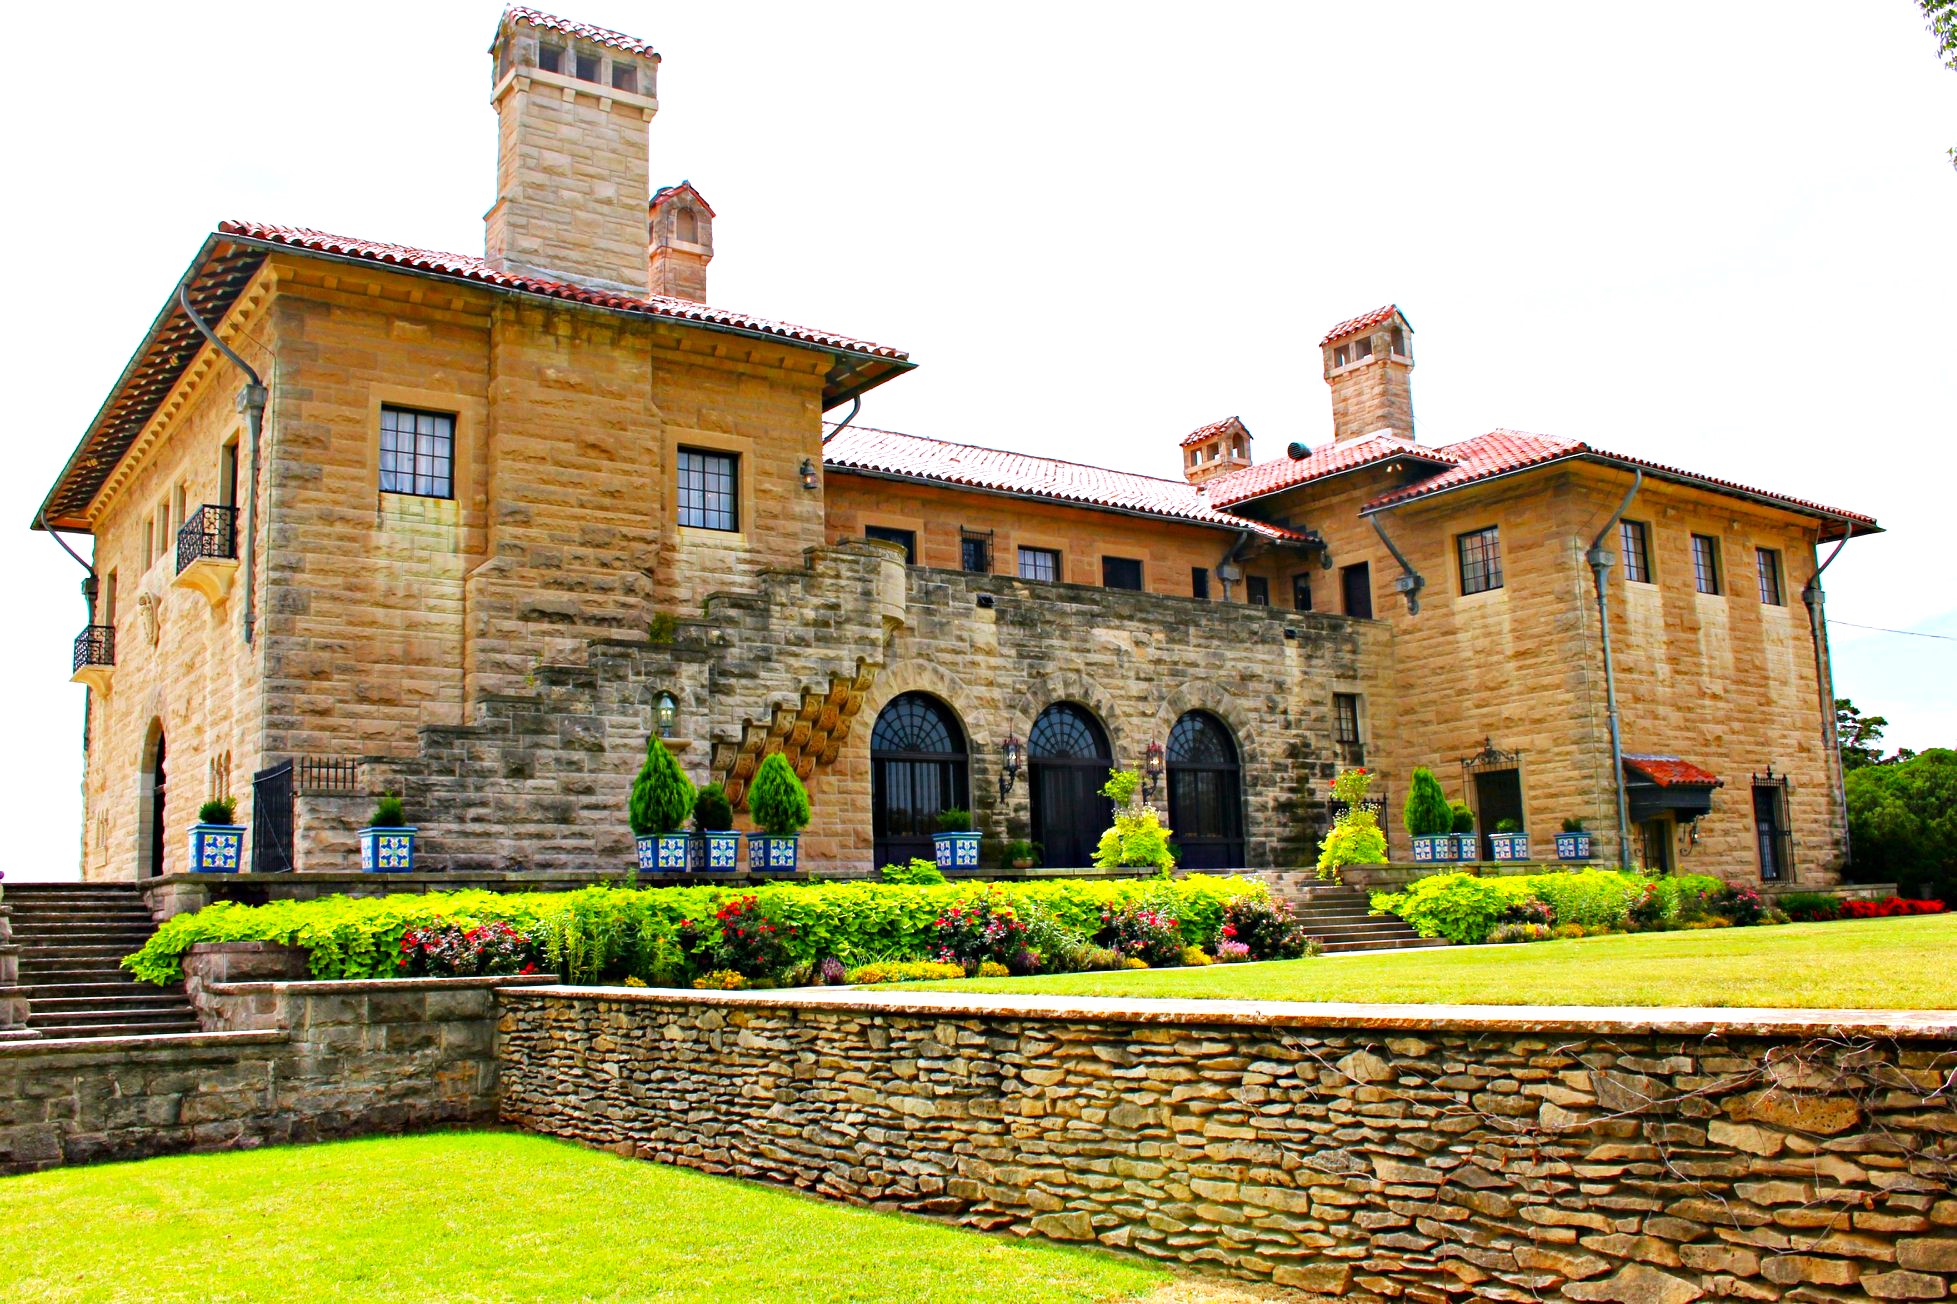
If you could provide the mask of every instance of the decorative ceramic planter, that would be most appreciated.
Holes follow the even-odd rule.
[[[242,867],[242,847],[245,830],[243,826],[196,823],[189,830],[189,864],[192,871],[206,873],[238,873]]]
[[[1460,862],[1476,862],[1481,860],[1478,835],[1471,833],[1459,833],[1451,835],[1455,846],[1453,859]]]
[[[1565,861],[1585,861],[1593,858],[1594,837],[1590,832],[1565,832],[1557,834],[1555,840],[1556,853],[1559,859]]]
[[[414,868],[415,845],[417,832],[415,827],[391,827],[371,826],[358,830],[361,853],[361,868],[363,872],[412,872]]]
[[[691,834],[689,841],[689,869],[696,873],[710,873],[732,872],[737,868],[740,834],[732,831],[713,831]]]
[[[1493,859],[1498,862],[1521,862],[1529,860],[1530,854],[1529,840],[1526,831],[1516,833],[1497,833],[1489,835]]]
[[[1417,836],[1412,838],[1413,862],[1420,864],[1452,862],[1455,858],[1456,839],[1450,834],[1430,836]]]
[[[798,867],[798,834],[781,835],[762,833],[747,834],[749,869],[753,873],[776,872],[792,872]]]
[[[955,869],[975,869],[979,867],[979,859],[981,835],[976,832],[950,832],[933,835],[936,866],[941,871]]]
[[[685,873],[689,868],[689,850],[691,835],[679,832],[639,836],[636,841],[638,870],[648,873]]]

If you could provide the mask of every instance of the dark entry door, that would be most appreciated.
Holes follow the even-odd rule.
[[[1518,770],[1506,769],[1478,772],[1474,775],[1480,851],[1481,860],[1493,860],[1491,836],[1501,821],[1512,819],[1520,825],[1525,821]]]
[[[156,744],[154,764],[154,784],[151,798],[150,827],[151,837],[148,862],[148,873],[153,876],[161,876],[165,871],[165,850],[167,843],[165,820],[166,800],[166,740],[159,734]]]
[[[1027,746],[1030,774],[1033,840],[1041,845],[1043,864],[1058,867],[1089,866],[1101,835],[1112,823],[1112,803],[1099,793],[1113,764],[1106,733],[1088,711],[1072,703],[1056,703],[1041,713],[1030,732]]]
[[[1179,718],[1171,732],[1167,749],[1169,820],[1181,867],[1195,869],[1239,868],[1245,864],[1240,767],[1236,744],[1221,721],[1204,712],[1190,712]]]
[[[947,705],[922,693],[906,693],[892,700],[878,716],[871,738],[873,793],[872,813],[875,865],[904,864],[913,859],[933,860],[937,815],[948,808],[969,809],[968,762],[964,733]]]
[[[1759,784],[1754,786],[1752,798],[1761,877],[1764,882],[1778,882],[1786,876],[1789,860],[1787,831],[1783,814],[1784,789],[1778,785]]]
[[[252,873],[286,872],[293,869],[294,801],[293,762],[288,760],[255,773],[253,781],[253,820],[251,840]]]

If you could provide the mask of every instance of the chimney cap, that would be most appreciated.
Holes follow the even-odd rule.
[[[1237,433],[1250,437],[1250,433],[1237,416],[1233,415],[1200,427],[1187,435],[1180,441],[1180,445],[1186,448],[1222,435]]]
[[[1343,321],[1331,328],[1321,341],[1321,346],[1328,346],[1348,337],[1395,319],[1410,333],[1414,329],[1395,304],[1387,304],[1362,315]]]
[[[659,60],[659,56],[651,43],[613,30],[548,14],[525,6],[512,5],[506,8],[498,24],[497,41],[501,40],[504,30],[518,24],[555,32],[632,54]]]
[[[676,201],[684,194],[690,195],[694,202],[710,217],[717,217],[716,212],[689,180],[683,180],[675,185],[662,186],[652,194],[648,204],[649,210],[655,210],[665,203]]]

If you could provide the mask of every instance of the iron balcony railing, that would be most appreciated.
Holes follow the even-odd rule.
[[[73,649],[73,669],[78,672],[88,666],[114,666],[115,631],[113,626],[90,624],[75,639]]]
[[[179,573],[196,561],[208,559],[236,560],[235,507],[206,504],[188,516],[177,537],[177,569]]]

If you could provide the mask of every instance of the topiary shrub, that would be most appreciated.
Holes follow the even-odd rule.
[[[940,811],[935,820],[937,831],[943,833],[967,833],[972,831],[973,821],[970,811],[966,809],[953,807]]]
[[[1475,832],[1475,817],[1471,808],[1463,801],[1458,800],[1449,803],[1452,820],[1452,832],[1458,835],[1471,834]]]
[[[732,806],[721,783],[715,782],[706,785],[699,789],[693,804],[693,819],[695,830],[702,832],[724,832],[732,829],[734,824]]]
[[[397,794],[387,793],[377,799],[376,805],[369,821],[369,826],[377,828],[397,828],[406,827],[406,819],[402,800]]]
[[[681,769],[676,759],[659,737],[649,738],[646,760],[632,785],[628,813],[630,825],[635,835],[645,837],[679,831],[693,811],[696,795],[694,786]]]
[[[203,803],[199,809],[198,819],[200,823],[232,826],[235,821],[236,798],[227,797],[209,800]]]
[[[777,836],[795,834],[807,825],[811,812],[809,799],[805,788],[783,755],[776,751],[764,759],[749,788],[748,803],[751,815],[764,832]]]
[[[1446,835],[1453,831],[1453,814],[1439,781],[1428,767],[1420,766],[1413,770],[1408,794],[1403,810],[1403,822],[1410,837],[1426,837]]]

